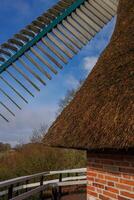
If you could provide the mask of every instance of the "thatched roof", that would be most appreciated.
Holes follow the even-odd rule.
[[[47,145],[67,148],[88,149],[125,149],[134,147],[133,111],[133,99],[134,74],[133,70],[134,64],[134,2],[130,0],[120,0],[118,11],[116,28],[110,43],[109,45],[102,54],[98,62],[88,77],[81,89],[77,93],[74,99],[61,114],[57,119],[49,130],[44,139],[44,143]]]

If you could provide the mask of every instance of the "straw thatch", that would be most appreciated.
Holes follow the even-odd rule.
[[[126,149],[134,147],[133,111],[133,99],[134,74],[133,70],[134,64],[134,0],[120,0],[115,31],[110,43],[101,56],[98,62],[88,77],[81,89],[77,93],[75,98],[56,120],[48,132],[44,139],[44,143],[48,145],[60,147],[84,149]]]

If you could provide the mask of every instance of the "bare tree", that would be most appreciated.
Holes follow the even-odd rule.
[[[56,115],[59,115],[67,105],[71,102],[74,97],[76,93],[80,88],[82,85],[84,81],[85,80],[79,80],[79,84],[77,88],[75,89],[67,90],[67,92],[64,98],[62,100],[61,98],[59,102],[58,106],[59,104],[58,113],[57,111]]]
[[[34,128],[33,133],[31,138],[30,139],[31,143],[41,143],[43,138],[46,133],[48,129],[48,125],[44,123],[45,124],[41,124],[40,127],[41,128],[35,129]]]

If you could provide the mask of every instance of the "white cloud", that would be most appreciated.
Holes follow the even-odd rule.
[[[66,77],[66,83],[69,87],[70,89],[70,87],[75,89],[76,88],[78,87],[79,83],[79,81],[72,75],[70,75]]]
[[[57,108],[56,106],[51,104],[52,105],[44,105],[46,106],[40,105],[33,108],[32,106],[31,108],[29,107],[25,108],[21,114],[17,114],[15,119],[8,124],[5,122],[6,123],[1,123],[3,122],[0,118],[0,141],[7,142],[11,143],[12,145],[22,142],[28,142],[29,139],[32,134],[32,130],[36,128],[40,128],[40,125],[45,123],[50,125],[55,118],[55,114],[57,110]]]
[[[85,70],[89,73],[95,65],[97,63],[98,57],[85,57],[83,61],[83,66]]]

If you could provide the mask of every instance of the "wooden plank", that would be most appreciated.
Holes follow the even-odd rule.
[[[58,29],[53,29],[52,31],[56,36],[58,38],[64,43],[64,45],[68,47],[73,53],[77,54],[78,52],[76,48],[72,45],[70,45],[72,44],[68,42],[65,36],[58,31]]]
[[[37,48],[46,56],[58,67],[61,69],[64,67],[52,56],[41,46],[38,44],[36,44]]]
[[[64,27],[62,25],[58,25],[57,27],[60,32],[64,35],[66,35],[64,36],[72,42],[72,44],[73,44],[79,49],[81,49],[83,47],[79,41],[75,39],[73,35],[72,34],[68,34]]]
[[[111,7],[108,6],[105,1],[109,1],[107,0],[104,1],[100,0],[95,0],[98,4],[104,8],[111,16],[114,16],[115,15],[115,11],[112,10]]]
[[[95,15],[105,24],[109,21],[108,18],[107,18],[100,12],[94,7],[93,8],[92,4],[89,4],[86,0],[85,5],[85,7],[91,12]]]
[[[92,30],[90,26],[80,17],[75,13],[71,13],[73,14],[71,15],[73,19],[77,21],[77,23],[81,24],[81,25],[83,28],[84,29],[87,31],[88,31],[89,34],[92,35]]]
[[[56,174],[54,175],[58,174],[63,173],[61,174],[74,173],[86,173],[87,169],[85,168],[81,168],[79,169],[72,169],[57,171],[50,171],[49,174],[53,175]]]
[[[102,7],[98,4],[99,3],[93,0],[88,0],[88,3],[92,5],[94,8],[95,6],[95,10],[96,9],[107,18],[108,18],[110,21],[112,16]]]
[[[84,5],[80,6],[80,8],[85,14],[86,15],[93,21],[95,21],[93,22],[97,25],[95,26],[98,26],[98,28],[102,28],[105,24],[97,17],[90,11],[84,6],[82,6]]]
[[[43,72],[43,76],[44,74],[50,81],[52,79],[50,74],[49,74],[43,69],[44,68],[40,66],[29,54],[26,53],[24,54],[27,59],[38,69],[42,74]]]
[[[62,23],[65,27],[65,28],[71,32],[79,41],[85,45],[89,42],[88,41],[87,38],[86,40],[84,36],[83,38],[83,35],[78,32],[74,27],[67,22],[68,21],[63,20]]]
[[[59,72],[53,68],[40,54],[32,47],[30,49],[33,54],[45,65],[55,74],[56,74]]]
[[[47,36],[61,51],[67,56],[70,58],[74,57],[72,56],[74,55],[70,52],[59,42],[58,41],[52,34],[48,33]]]
[[[50,44],[51,43],[47,41],[46,38],[42,38],[42,40],[43,44],[49,48],[60,60],[66,64],[68,63],[68,62],[65,57],[62,56],[55,48],[56,47],[54,47]]]
[[[76,13],[82,17],[84,21],[86,21],[89,25],[94,31],[99,32],[100,31],[100,27],[95,23],[94,24],[94,20],[93,22],[87,15],[86,16],[84,12],[78,9],[76,9]]]
[[[60,182],[55,185],[59,186],[63,186],[61,187],[67,186],[80,185],[86,185],[87,184],[87,180],[81,180],[79,181],[72,181],[64,182]]]
[[[118,6],[119,0],[110,0],[114,5]]]
[[[67,17],[67,21],[79,32],[84,36],[82,37],[86,37],[84,38],[90,40],[92,37],[92,35],[83,28],[83,27],[70,17]]]
[[[40,78],[40,76],[35,72],[24,62],[22,58],[19,58],[20,63],[24,66],[26,70],[30,72],[33,76],[45,86],[46,84],[42,78]]]
[[[112,8],[110,9],[113,9],[116,13],[117,9],[117,5],[115,5],[112,1],[108,0],[104,2],[108,5],[110,5],[108,6]],[[104,1],[105,0],[103,0],[103,1]]]
[[[15,70],[19,73],[22,75],[20,76],[23,76],[25,80],[27,80],[37,91],[41,91],[40,90],[36,84],[19,68],[21,67],[18,67],[14,62],[12,65]]]

